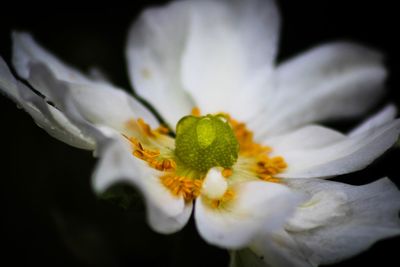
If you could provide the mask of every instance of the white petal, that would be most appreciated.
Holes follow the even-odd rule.
[[[344,192],[338,191],[333,191],[328,189],[326,190],[320,190],[311,194],[312,196],[309,200],[301,205],[297,210],[292,218],[290,218],[285,229],[289,231],[305,231],[334,223],[341,223],[346,216],[351,216],[351,208],[347,205],[348,197]]]
[[[109,82],[100,82],[90,79],[78,71],[61,62],[61,61],[36,43],[31,36],[25,33],[13,33],[13,63],[19,75],[30,82],[46,99],[58,105],[59,95],[63,93],[56,90],[60,90],[59,86],[51,86],[48,80],[51,75],[53,80],[58,80],[64,82],[65,86],[75,100],[78,107],[88,120],[94,123],[105,125],[120,130],[124,128],[126,122],[130,119],[141,117],[154,127],[158,126],[157,120],[145,107],[122,90],[114,87]]]
[[[295,218],[290,222],[295,222],[298,224],[306,218],[311,216],[308,220],[319,220],[321,224],[319,226],[306,224],[302,228],[288,226],[288,232],[300,247],[313,253],[309,256],[309,260],[317,264],[331,264],[355,255],[367,249],[378,240],[394,236],[400,234],[400,222],[399,218],[400,202],[400,193],[396,186],[386,178],[364,186],[355,186],[329,181],[309,179],[311,180],[288,180],[289,185],[301,191],[314,195],[324,191],[324,194],[345,195],[345,200],[342,196],[338,202],[330,198],[330,200],[337,202],[332,207],[332,211],[326,204],[316,201],[311,205],[302,207],[295,214]],[[334,215],[334,219],[324,220],[320,220],[322,214],[329,214],[330,210]],[[338,213],[338,207],[344,207],[348,211],[343,213]],[[307,209],[314,209],[312,213]],[[316,211],[323,208],[324,210]]]
[[[122,132],[126,129],[126,124],[129,120],[134,119],[142,118],[153,127],[157,127],[159,124],[156,119],[143,105],[123,91],[112,87],[105,84],[96,86],[95,87],[90,85],[73,83],[57,80],[47,66],[35,63],[30,65],[30,75],[28,80],[32,86],[43,94],[59,108],[63,111],[63,102],[65,102],[65,94],[68,94],[73,100],[77,108],[84,118],[89,122],[98,125],[104,125],[115,129]]]
[[[189,92],[203,113],[227,112],[239,120],[245,121],[258,113],[264,105],[264,99],[269,97],[268,94],[271,87],[271,75],[277,48],[279,25],[279,14],[274,1],[248,0],[244,1],[199,1],[190,12],[189,26],[186,48],[182,61],[182,77],[184,89]]]
[[[104,191],[113,184],[120,182],[126,182],[138,188],[143,195],[145,199],[147,210],[147,216],[151,227],[156,231],[162,233],[171,233],[180,230],[186,223],[189,218],[191,209],[191,204],[185,204],[184,198],[174,196],[166,187],[161,184],[160,177],[161,173],[151,168],[143,161],[137,158],[132,155],[130,145],[117,134],[116,137],[101,144],[99,148],[100,160],[96,168],[93,178],[93,186],[96,192],[100,193]]]
[[[187,94],[183,91],[180,79],[180,62],[186,39],[188,9],[193,2],[188,1],[177,1],[160,8],[153,8],[145,10],[132,27],[129,34],[126,53],[127,55],[130,79],[136,93],[155,107],[172,128],[174,128],[179,119],[186,115],[190,114],[191,110],[194,106],[193,102]]]
[[[235,249],[241,248],[247,245],[261,231],[269,232],[279,228],[291,214],[296,206],[304,199],[300,196],[292,192],[285,186],[277,184],[265,182],[254,181],[235,184],[233,189],[235,193],[235,198],[225,206],[217,208],[210,207],[203,197],[199,197],[196,202],[195,215],[196,224],[200,234],[207,242],[221,247]]]
[[[309,125],[288,133],[263,140],[262,142],[269,145],[274,148],[275,153],[282,153],[282,155],[286,155],[288,151],[292,150],[303,149],[309,149],[318,148],[329,145],[335,143],[344,139],[346,137],[341,133],[336,131],[322,126],[314,125]]]
[[[146,10],[132,28],[129,37],[127,53],[131,79],[138,94],[154,105],[172,126],[183,116],[188,114],[193,106],[197,105],[203,113],[227,111],[239,119],[245,119],[255,114],[260,107],[259,94],[267,95],[269,77],[275,56],[279,24],[279,16],[273,0],[229,1],[176,1],[164,7]]]
[[[379,127],[395,119],[397,112],[397,108],[393,105],[388,105],[379,112],[368,119],[366,120],[350,132],[350,135],[354,136],[362,133],[372,129],[373,128]]]
[[[288,165],[286,171],[276,176],[288,178],[301,178],[328,177],[353,172],[362,169],[368,165],[393,145],[396,141],[400,132],[400,120],[395,120],[386,123],[378,127],[373,127],[356,135],[344,136],[331,130],[322,127],[308,126],[291,133],[275,138],[267,139],[265,143],[274,148],[274,154],[283,156]],[[284,142],[286,136],[288,139],[288,143]],[[305,141],[301,141],[303,137]]]
[[[40,97],[23,84],[16,80],[11,73],[3,59],[0,56],[0,90],[12,99],[26,111],[30,114],[37,124],[52,136],[72,146],[85,149],[94,149],[94,141],[88,136],[82,133],[82,131],[78,128],[61,112],[52,106],[48,104]]]
[[[299,56],[280,65],[277,70],[277,92],[272,99],[267,100],[265,113],[253,124],[261,126],[257,133],[259,135],[273,135],[313,122],[330,119],[346,118],[359,116],[377,102],[382,94],[383,83],[386,76],[386,72],[382,62],[382,56],[377,52],[361,46],[349,43],[331,43],[310,50]]]

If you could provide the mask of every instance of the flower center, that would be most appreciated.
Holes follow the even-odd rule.
[[[175,154],[181,163],[191,170],[205,174],[211,167],[217,167],[230,168],[237,161],[239,149],[239,144],[231,127],[224,117],[219,115],[215,116],[211,115],[201,117],[191,116],[186,116],[179,121],[176,128]]]
[[[201,116],[199,110],[195,109],[190,116],[183,117],[177,124],[175,139],[168,135],[169,130],[164,127],[153,129],[141,119],[127,121],[126,130],[123,134],[132,145],[132,154],[136,157],[147,162],[149,166],[159,171],[160,182],[175,196],[182,197],[187,201],[191,201],[201,195],[212,207],[219,208],[235,198],[235,193],[232,189],[235,183],[257,179],[269,182],[283,182],[275,176],[284,171],[288,167],[283,157],[275,156],[272,148],[258,143],[254,140],[253,133],[244,124],[233,119],[227,114],[221,114]]]

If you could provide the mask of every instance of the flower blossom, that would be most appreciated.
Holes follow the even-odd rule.
[[[326,180],[331,177],[356,171],[367,166],[394,144],[400,132],[400,121],[395,119],[397,109],[391,104],[346,134],[315,124],[325,120],[353,118],[362,115],[374,105],[382,94],[386,73],[380,52],[352,43],[340,42],[325,44],[279,64],[275,63],[280,22],[278,10],[272,0],[227,1],[223,0],[191,1],[174,1],[166,6],[146,9],[133,25],[129,33],[126,52],[130,77],[137,94],[148,102],[160,113],[166,124],[161,124],[149,110],[125,91],[104,80],[93,78],[65,64],[41,46],[27,33],[14,33],[12,62],[19,79],[14,77],[4,61],[0,59],[0,89],[32,116],[36,123],[52,136],[75,147],[94,151],[99,160],[93,176],[93,189],[100,194],[116,183],[126,182],[136,187],[142,194],[145,201],[149,225],[159,233],[172,233],[184,228],[193,211],[198,232],[208,243],[231,250],[231,266],[312,266],[334,263],[352,256],[366,249],[378,240],[399,234],[400,192],[387,178],[360,187]]]

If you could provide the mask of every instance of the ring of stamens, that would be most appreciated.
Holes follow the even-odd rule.
[[[162,126],[154,130],[141,118],[136,121],[130,121],[129,124],[138,126],[147,141],[141,142],[138,138],[125,136],[132,146],[132,154],[136,157],[147,162],[149,166],[164,173],[160,175],[160,182],[175,196],[183,197],[187,201],[191,201],[196,198],[201,194],[204,176],[204,173],[198,174],[192,171],[183,169],[172,151],[166,152],[163,151],[164,144],[160,140],[164,138],[171,139],[168,135],[169,129]],[[222,176],[226,178],[229,184],[231,177],[238,173],[247,173],[249,177],[256,177],[264,181],[280,183],[281,181],[276,175],[283,172],[287,168],[287,164],[282,156],[271,156],[272,148],[255,142],[253,132],[248,129],[245,124],[237,121],[226,114],[218,114],[224,116],[230,125],[239,145],[239,159],[237,164],[229,168],[224,168],[221,172]],[[220,199],[210,199],[206,200],[212,208],[220,208],[227,202],[232,201],[235,197],[235,192],[229,188]],[[199,117],[201,115],[199,108],[194,108],[191,115]],[[239,164],[239,161],[246,164]]]

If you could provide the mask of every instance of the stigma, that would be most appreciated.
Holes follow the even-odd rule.
[[[204,174],[213,167],[230,168],[237,161],[239,148],[239,144],[234,133],[232,128],[226,120],[221,116],[206,115],[208,116],[186,116],[179,121],[176,128],[175,154],[180,162],[188,168]]]

